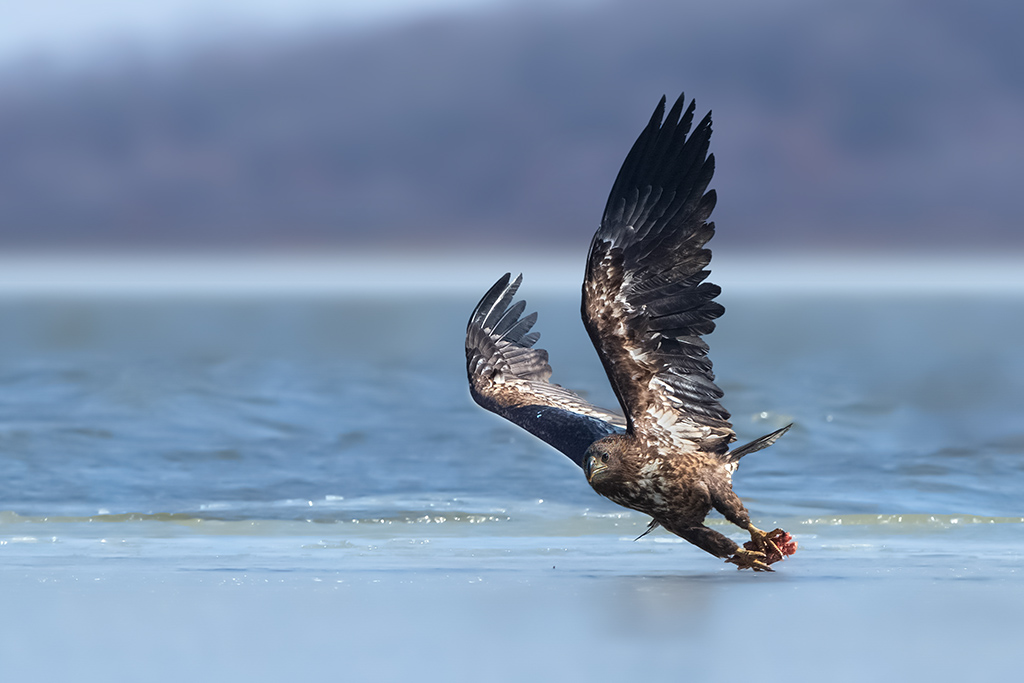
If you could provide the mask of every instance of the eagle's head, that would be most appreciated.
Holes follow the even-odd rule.
[[[596,441],[590,445],[584,455],[584,472],[588,481],[597,492],[607,495],[602,489],[619,481],[623,474],[622,470],[624,463],[622,456],[621,440],[623,438],[619,435],[611,435]]]

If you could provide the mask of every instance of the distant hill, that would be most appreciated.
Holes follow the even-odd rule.
[[[448,15],[356,33],[329,26],[300,38],[248,37],[169,59],[150,58],[142,48],[70,74],[27,64],[0,72],[0,247],[305,247],[548,244],[585,244],[594,229],[619,163],[662,93],[695,96],[699,112],[714,109],[718,235],[716,242],[785,249],[797,246],[862,248],[992,246],[1024,247],[1024,211],[1019,190],[1024,171],[1024,51],[1018,33],[1024,22],[1024,5],[991,0],[982,2],[873,0],[842,6],[805,0],[684,3],[670,0],[541,5]]]

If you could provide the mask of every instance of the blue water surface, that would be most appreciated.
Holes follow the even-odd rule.
[[[466,387],[462,335],[477,292],[390,296],[173,297],[85,296],[0,298],[0,575],[5,593],[0,655],[17,680],[168,680],[332,675],[347,680],[512,680],[565,678],[718,679],[752,667],[761,680],[895,680],[927,674],[935,681],[1019,671],[1009,654],[1023,634],[1018,617],[1024,605],[1024,299],[1016,295],[744,293],[721,298],[728,311],[710,340],[717,377],[741,441],[793,422],[795,428],[774,446],[744,460],[734,482],[759,527],[783,526],[795,534],[801,549],[772,575],[742,574],[662,531],[634,542],[648,520],[595,496],[575,465],[534,438],[472,404]],[[578,300],[525,288],[558,382],[612,408],[615,400],[578,318]]]

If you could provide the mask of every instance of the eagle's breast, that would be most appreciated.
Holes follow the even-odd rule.
[[[698,454],[681,454],[665,455],[657,453],[634,453],[619,455],[628,461],[620,468],[623,476],[617,477],[600,488],[598,492],[618,504],[650,515],[656,519],[666,519],[691,516],[699,513],[706,514],[710,507],[708,490],[702,475],[708,464]]]

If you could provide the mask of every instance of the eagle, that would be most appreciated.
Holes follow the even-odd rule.
[[[617,176],[587,257],[581,308],[584,325],[606,371],[622,412],[601,408],[548,379],[552,373],[547,351],[537,348],[536,313],[525,315],[526,301],[512,302],[523,279],[506,273],[484,294],[469,319],[466,337],[467,370],[471,396],[481,406],[522,427],[574,460],[596,493],[653,518],[643,536],[659,526],[741,569],[772,571],[769,565],[795,552],[797,542],[781,528],[768,533],[755,527],[746,508],[732,489],[732,476],[743,456],[772,445],[792,424],[731,450],[736,437],[714,376],[705,340],[725,310],[716,300],[721,288],[706,281],[712,252],[704,247],[714,234],[714,223],[708,221],[716,202],[715,190],[707,190],[714,172],[714,156],[708,153],[712,125],[710,111],[690,133],[696,105],[680,96],[665,116],[665,96],[628,153]],[[712,508],[751,535],[743,546],[703,523]]]

